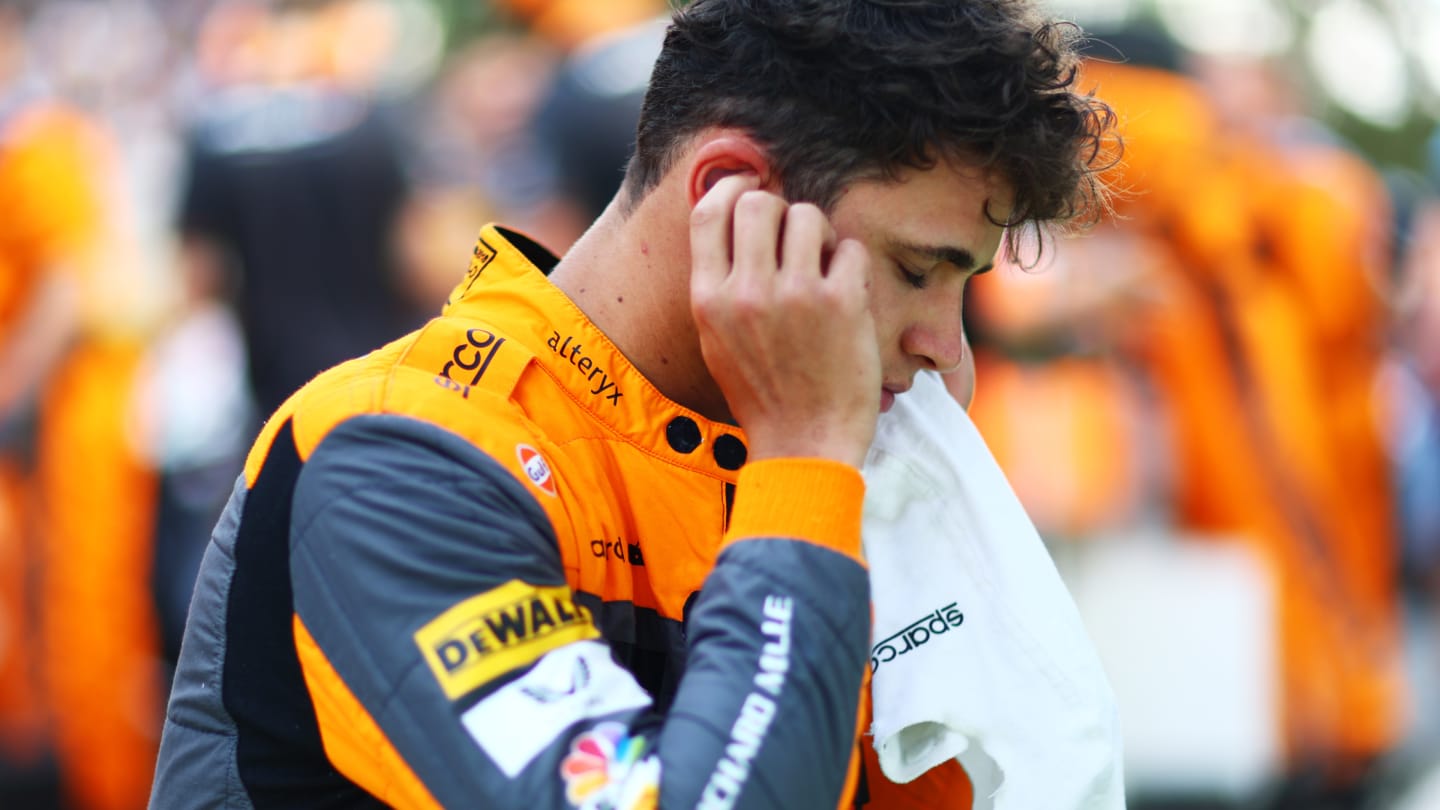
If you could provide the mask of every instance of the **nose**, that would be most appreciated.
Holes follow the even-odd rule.
[[[935,307],[926,317],[910,326],[905,332],[902,347],[906,353],[921,360],[923,367],[945,374],[960,369],[968,354],[961,315],[961,309],[958,298],[944,307]]]

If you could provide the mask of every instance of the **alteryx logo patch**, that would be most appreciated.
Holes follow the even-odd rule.
[[[566,586],[543,587],[515,580],[456,604],[414,634],[414,640],[448,698],[457,699],[503,674],[533,662],[548,652],[566,644],[599,636],[586,609],[576,603]]]

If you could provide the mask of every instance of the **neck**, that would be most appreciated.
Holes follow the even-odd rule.
[[[626,213],[618,197],[574,245],[550,274],[550,278],[611,340],[629,361],[666,397],[714,421],[732,421],[728,409],[703,360],[689,302],[690,258],[687,235],[689,207],[681,194],[663,184],[650,192],[640,204]]]

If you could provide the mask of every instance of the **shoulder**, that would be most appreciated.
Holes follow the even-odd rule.
[[[367,419],[367,436],[400,447],[423,445],[452,458],[485,455],[542,496],[555,495],[544,455],[550,441],[515,402],[514,394],[534,356],[520,344],[485,324],[454,318],[437,318],[421,329],[374,352],[327,370],[293,395],[269,420],[252,450],[246,469],[247,480],[253,481],[282,426],[289,424],[299,459],[306,463],[337,428],[363,417],[387,416],[382,420]]]

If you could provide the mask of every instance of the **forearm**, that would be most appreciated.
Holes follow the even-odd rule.
[[[69,273],[56,270],[47,273],[11,330],[0,342],[0,424],[6,422],[18,412],[24,402],[33,397],[46,376],[56,365],[78,330],[79,320],[79,285]]]
[[[690,651],[675,702],[661,717],[630,674],[615,663],[568,588],[538,507],[524,505],[501,477],[468,478],[432,461],[385,459],[385,483],[369,478],[379,457],[336,470],[323,453],[312,459],[297,495],[296,592],[301,658],[327,747],[340,770],[393,805],[425,806],[424,794],[443,805],[561,807],[602,789],[613,800],[653,793],[664,807],[833,808],[840,795],[855,742],[857,708],[868,639],[868,579],[859,560],[859,508],[840,509],[862,485],[853,469],[808,462],[772,462],[769,473],[740,483],[730,537],[689,616]],[[373,759],[347,758],[343,751],[387,749],[388,774]],[[456,544],[445,541],[479,524],[496,532]],[[411,539],[379,537],[375,529],[405,523]],[[423,792],[384,792],[405,783],[422,786]],[[470,514],[464,506],[487,503],[486,515]],[[425,496],[453,490],[457,500]],[[411,618],[400,615],[431,601]]]

